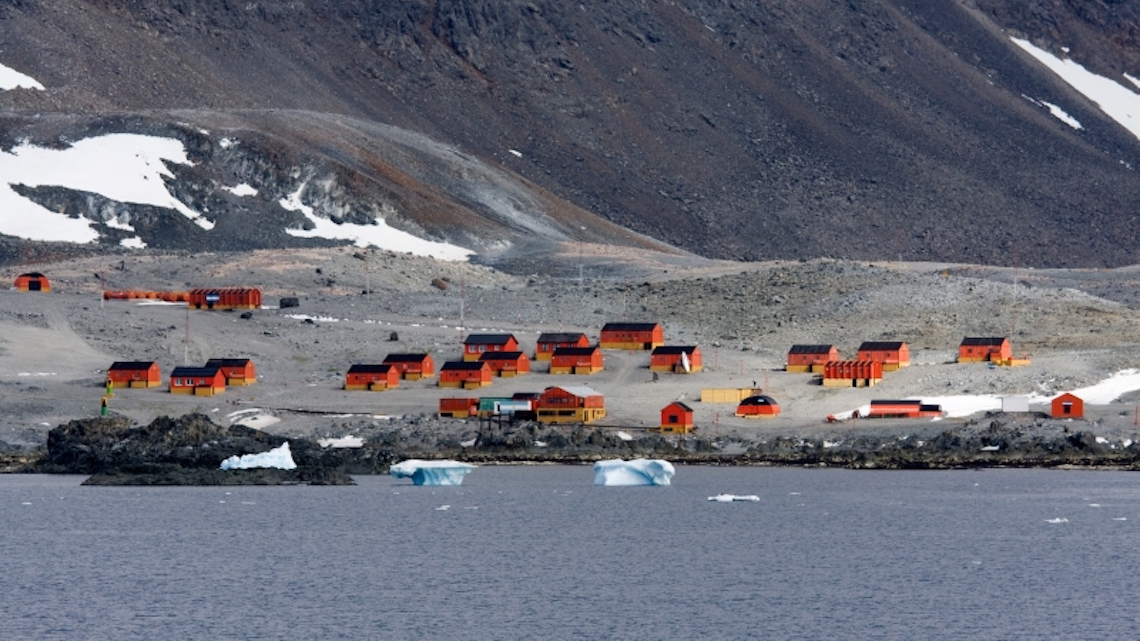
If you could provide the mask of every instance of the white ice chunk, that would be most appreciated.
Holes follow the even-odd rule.
[[[342,448],[361,448],[364,444],[363,438],[352,435],[348,435],[340,438],[332,438],[318,439],[318,444],[323,448],[331,448],[335,449]]]
[[[223,191],[226,191],[240,197],[255,196],[259,193],[257,189],[246,183],[242,183],[233,187],[222,187]]]
[[[219,468],[223,470],[240,469],[271,468],[289,470],[297,467],[292,458],[288,441],[280,446],[263,453],[232,456],[224,460]]]
[[[22,88],[33,89],[42,91],[46,89],[42,84],[30,77],[6,66],[0,64],[0,90],[9,90],[17,88]]]
[[[654,459],[636,459],[628,461],[617,459],[596,462],[594,466],[594,485],[611,486],[656,485],[670,485],[675,472],[674,466],[667,461]]]
[[[761,499],[756,495],[743,495],[723,494],[719,494],[712,497],[708,497],[708,501],[721,502],[757,502]]]
[[[414,485],[445,486],[456,486],[461,484],[465,475],[474,469],[474,465],[451,460],[425,460],[409,459],[391,466],[389,471],[392,476],[399,478],[412,478]]]

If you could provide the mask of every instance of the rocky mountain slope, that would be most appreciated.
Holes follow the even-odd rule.
[[[15,0],[0,6],[0,62],[37,79],[46,89],[0,91],[0,142],[6,151],[23,140],[58,147],[95,132],[163,132],[183,140],[200,164],[172,178],[172,192],[209,209],[222,233],[206,235],[166,219],[139,233],[152,247],[237,248],[311,244],[274,230],[304,222],[276,204],[302,180],[321,178],[337,188],[304,197],[321,218],[382,217],[398,227],[486,252],[535,242],[608,238],[643,247],[646,240],[618,232],[609,222],[706,256],[747,259],[827,257],[908,259],[1037,266],[1116,266],[1137,262],[1140,142],[1009,40],[1014,35],[1123,83],[1123,73],[1140,76],[1137,9],[1122,2],[967,0],[777,0],[758,4],[704,0],[586,3],[457,0],[208,2],[204,0]],[[57,211],[88,215],[118,206],[42,187],[20,193]],[[259,203],[228,197],[219,187],[237,178],[261,178],[268,189]],[[1051,114],[1054,104],[1082,125],[1077,130]],[[232,154],[217,147],[225,135],[242,142]],[[143,229],[164,212],[136,211]],[[487,178],[472,190],[471,169]],[[224,226],[225,217],[254,221]]]

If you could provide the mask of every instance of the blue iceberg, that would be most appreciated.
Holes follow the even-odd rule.
[[[665,460],[637,459],[628,461],[618,460],[597,461],[594,466],[594,485],[610,486],[669,485],[675,472],[674,466]]]
[[[423,460],[409,459],[391,466],[389,471],[392,476],[399,478],[412,478],[414,485],[445,486],[457,486],[461,484],[465,475],[475,468],[475,465],[449,460]]]
[[[263,453],[232,456],[224,460],[219,467],[223,470],[242,469],[271,468],[289,470],[297,467],[292,458],[289,443],[285,442],[281,446]]]

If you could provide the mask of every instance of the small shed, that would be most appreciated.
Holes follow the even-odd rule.
[[[658,323],[608,323],[602,327],[600,335],[599,346],[604,349],[651,350],[665,344],[663,327]]]
[[[821,381],[823,386],[832,387],[870,387],[882,381],[884,367],[881,362],[869,360],[846,360],[844,361],[833,361],[825,364]]]
[[[679,401],[675,401],[661,410],[661,422],[660,427],[663,432],[667,432],[688,433],[694,428],[694,410],[684,403]]]
[[[146,361],[138,362],[132,361],[130,362],[114,362],[108,369],[106,383],[113,388],[148,388],[161,386],[161,378],[160,369],[157,363],[153,361]]]
[[[604,396],[591,388],[584,386],[557,386],[547,388],[541,393],[537,402],[537,421],[545,423],[590,423],[606,416]]]
[[[170,385],[170,393],[177,394],[191,394],[199,396],[211,396],[226,391],[226,379],[220,368],[214,367],[177,367],[171,372]]]
[[[877,361],[882,363],[883,372],[896,371],[910,364],[909,348],[905,342],[895,341],[869,341],[864,343],[859,347],[857,361]]]
[[[471,334],[464,341],[464,348],[463,361],[478,361],[485,352],[512,352],[519,351],[519,341],[511,334]]]
[[[23,292],[42,292],[47,293],[51,291],[51,286],[47,277],[40,273],[36,272],[20,274],[15,280],[14,285],[17,290]]]
[[[780,412],[780,408],[777,402],[769,396],[765,395],[754,395],[748,397],[741,401],[737,408],[735,415],[738,417],[753,418],[775,418]]]
[[[486,362],[472,361],[448,361],[442,365],[439,375],[438,387],[477,389],[492,384],[492,372],[490,367]]]
[[[234,386],[242,386],[251,385],[257,382],[256,368],[252,360],[244,358],[223,358],[221,359],[209,359],[205,366],[219,368],[225,377],[227,385]]]
[[[1051,403],[1051,416],[1054,418],[1084,418],[1084,400],[1071,393],[1066,392],[1053,399]]]
[[[661,346],[654,349],[651,354],[650,370],[658,372],[694,373],[702,370],[701,352],[697,346]]]
[[[431,355],[426,353],[396,353],[387,355],[382,363],[393,365],[402,379],[409,380],[418,380],[431,377],[435,375],[434,361]]]
[[[476,415],[479,403],[479,398],[472,397],[470,398],[441,398],[439,401],[439,416],[443,417],[462,418],[468,418]]]
[[[840,360],[838,348],[834,345],[814,344],[796,344],[791,347],[787,356],[786,371],[804,373],[809,372],[822,374],[825,363]]]
[[[344,386],[344,390],[355,391],[386,391],[398,386],[400,378],[399,370],[393,364],[354,364],[347,370]]]
[[[493,374],[505,378],[513,377],[530,372],[530,360],[524,352],[516,351],[514,352],[492,352],[484,353],[478,361],[487,363]]]
[[[1006,337],[965,337],[959,345],[958,363],[993,361],[1007,361],[1012,359],[1012,350],[1010,340]]]
[[[601,348],[595,347],[570,347],[558,348],[553,352],[549,374],[565,374],[588,375],[602,371],[604,367],[604,360]]]
[[[195,309],[225,310],[234,309],[260,309],[262,304],[262,296],[260,290],[255,288],[196,288],[188,292],[188,306]]]
[[[572,347],[589,347],[589,340],[584,333],[579,332],[575,333],[543,333],[539,335],[536,344],[535,361],[548,361],[552,360],[553,353],[557,348]]]

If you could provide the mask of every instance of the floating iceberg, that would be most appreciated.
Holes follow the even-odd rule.
[[[709,501],[722,502],[757,502],[761,499],[756,495],[743,495],[719,494],[708,498]]]
[[[618,460],[597,461],[594,466],[594,485],[611,486],[656,485],[670,485],[675,470],[672,464],[663,460],[637,459],[628,461]]]
[[[456,486],[461,484],[465,475],[475,468],[475,465],[449,460],[423,460],[410,459],[401,462],[390,467],[390,474],[398,478],[412,478],[414,485],[445,486]]]
[[[263,453],[232,456],[224,460],[221,464],[220,469],[225,470],[238,469],[271,468],[290,470],[297,467],[292,458],[289,443],[285,442],[280,446]]]

